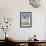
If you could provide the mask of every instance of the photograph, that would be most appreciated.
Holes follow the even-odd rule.
[[[32,27],[32,12],[20,12],[20,27]]]

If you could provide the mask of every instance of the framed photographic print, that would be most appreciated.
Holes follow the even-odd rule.
[[[20,27],[29,28],[27,27],[32,27],[32,12],[20,12]]]

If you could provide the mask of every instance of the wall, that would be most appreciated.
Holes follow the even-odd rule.
[[[44,37],[46,40],[46,14],[45,16],[45,22],[44,27],[45,25],[44,31],[45,29],[44,33]]]
[[[45,30],[44,26],[45,28],[45,18],[46,12],[45,14],[46,10],[45,8],[35,8],[31,7],[28,0],[0,0],[0,17],[4,17],[4,16],[8,17],[12,17],[13,19],[12,25],[10,29],[10,31],[8,31],[8,33],[10,36],[11,37],[14,39],[19,40],[28,40],[30,38],[28,37],[32,37],[35,33],[36,34],[38,39],[40,40],[44,40],[45,39],[44,32],[45,34],[44,28]],[[29,12],[27,11],[32,12],[32,28],[20,28],[20,12],[22,11]],[[1,30],[0,34],[3,35],[1,34],[2,32]],[[2,39],[2,35],[0,38],[1,39]]]

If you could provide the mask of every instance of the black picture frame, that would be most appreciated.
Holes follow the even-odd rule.
[[[25,28],[31,28],[32,26],[32,12],[20,12],[20,27]]]

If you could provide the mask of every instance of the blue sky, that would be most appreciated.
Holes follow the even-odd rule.
[[[29,19],[29,15],[30,13],[30,18],[32,21],[32,13],[30,12],[21,12],[21,17],[23,17],[25,19]]]

